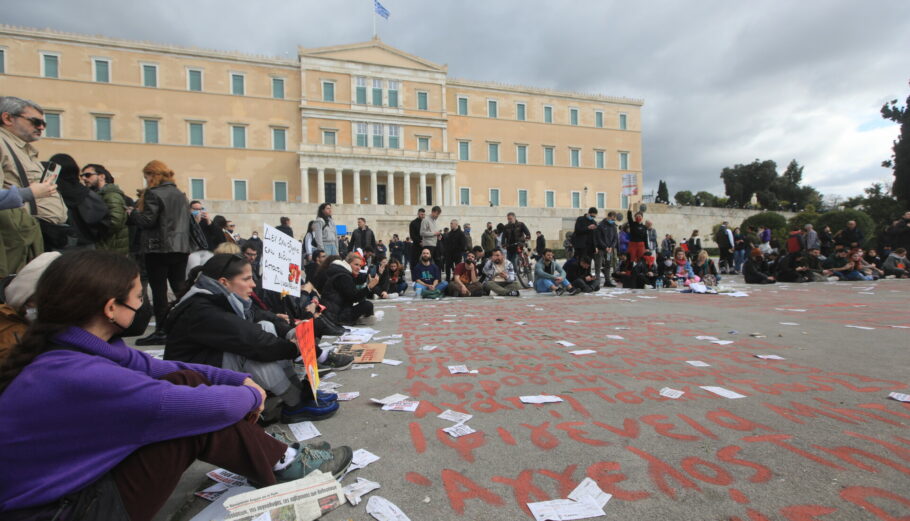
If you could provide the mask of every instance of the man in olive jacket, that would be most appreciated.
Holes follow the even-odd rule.
[[[105,167],[99,164],[90,164],[83,167],[81,177],[84,184],[98,193],[108,208],[111,219],[111,224],[108,234],[95,243],[96,248],[120,253],[125,255],[129,253],[129,232],[126,224],[127,218],[125,197],[122,191],[114,182],[114,178]]]

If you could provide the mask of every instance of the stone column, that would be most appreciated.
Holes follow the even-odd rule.
[[[404,199],[403,204],[408,206],[413,204],[411,196],[411,185],[410,181],[411,177],[411,172],[403,172],[403,178],[404,186],[403,195]]]
[[[309,203],[309,181],[308,168],[303,166],[300,169],[300,192],[301,196],[300,201],[302,203]]]
[[[355,168],[353,171],[353,188],[354,204],[358,205],[362,204],[361,190],[360,181],[360,170]]]
[[[370,170],[370,204],[378,204],[378,193],[377,174],[377,170]]]
[[[445,176],[446,181],[446,185],[448,196],[447,201],[450,206],[453,206],[457,204],[457,196],[455,184],[454,179],[454,175],[449,174]]]
[[[436,205],[445,206],[445,203],[442,183],[443,177],[441,173],[434,173],[435,183],[435,195]]]
[[[420,206],[424,206],[427,204],[426,199],[426,173],[420,171],[418,201]]]
[[[387,171],[387,205],[395,205],[395,171]]]
[[[343,168],[335,168],[336,188],[336,204],[344,204],[343,175]]]
[[[317,202],[321,204],[325,202],[325,181],[324,168],[317,168],[317,190],[318,200]]]

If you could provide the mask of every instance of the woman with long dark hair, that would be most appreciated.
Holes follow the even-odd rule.
[[[273,438],[253,423],[265,401],[265,392],[248,375],[203,365],[158,360],[127,346],[116,336],[129,327],[143,299],[137,264],[122,255],[104,251],[80,250],[62,255],[41,275],[34,297],[39,313],[21,341],[0,363],[0,514],[5,519],[150,520],[169,498],[185,469],[198,459],[237,473],[262,486],[297,479],[317,468],[339,477],[350,463],[351,449],[287,445]]]
[[[314,236],[318,248],[323,250],[326,254],[330,256],[339,254],[339,244],[335,224],[332,218],[333,206],[329,203],[321,203],[318,209],[316,221],[316,229]]]

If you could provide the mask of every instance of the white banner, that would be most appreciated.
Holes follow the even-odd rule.
[[[622,179],[622,195],[630,196],[634,195],[638,195],[638,191],[637,174],[623,174]]]
[[[271,226],[264,224],[263,248],[263,254],[261,262],[262,272],[262,282],[264,289],[299,297],[300,293],[301,262],[302,256],[302,243]]]

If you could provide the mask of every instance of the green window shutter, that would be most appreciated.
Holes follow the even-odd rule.
[[[273,146],[274,150],[282,151],[287,150],[286,135],[286,129],[280,129],[276,128],[272,129],[273,133]]]
[[[280,78],[272,78],[272,94],[273,98],[278,99],[285,99],[285,89],[284,80]]]
[[[382,106],[382,99],[383,97],[381,88],[372,88],[372,104],[375,106]]]
[[[153,65],[142,65],[143,75],[143,87],[157,88],[157,67]]]
[[[232,148],[246,148],[246,136],[245,127],[241,126],[232,126]]]
[[[394,108],[398,107],[398,90],[388,90],[388,106]]]
[[[470,146],[469,142],[461,141],[459,144],[459,160],[466,161],[470,160]]]
[[[189,131],[190,135],[189,137],[190,145],[195,146],[204,146],[204,142],[203,123],[189,123]]]
[[[159,142],[158,129],[158,120],[143,120],[144,132],[144,142],[148,144],[156,144]]]
[[[45,133],[45,137],[50,138],[61,138],[60,115],[55,113],[45,113],[44,118],[46,122]]]
[[[517,147],[517,164],[527,164],[527,147],[523,145]]]
[[[247,186],[246,181],[236,180],[233,182],[234,188],[234,200],[241,201],[247,200]]]
[[[418,110],[428,110],[428,93],[424,92],[418,92]]]
[[[547,123],[552,123],[553,121],[553,111],[552,107],[546,106],[548,107],[544,107],[544,122]]]
[[[603,128],[603,113],[601,112],[596,112],[595,115],[595,126],[598,128]]]
[[[94,62],[95,66],[95,82],[110,83],[110,65],[108,61],[102,60],[97,60]]]
[[[362,86],[357,86],[355,90],[356,104],[365,105],[366,103],[366,87]]]
[[[243,75],[237,74],[233,74],[231,82],[232,83],[231,90],[231,94],[241,96],[245,94],[245,79]]]
[[[619,117],[619,129],[622,130],[627,130],[627,115],[625,114],[620,114]]]
[[[526,119],[526,108],[525,104],[518,104],[516,108],[517,115],[516,119],[520,121],[525,121]]]
[[[112,141],[111,118],[109,117],[102,117],[100,116],[95,118],[96,130],[96,140],[103,141]]]
[[[596,168],[600,169],[604,168],[604,152],[602,151],[596,151],[595,154],[595,158]]]
[[[44,69],[44,77],[49,78],[58,78],[59,60],[58,56],[52,55],[43,55]]]
[[[200,200],[205,199],[204,180],[200,179],[191,179],[191,198]]]
[[[334,87],[334,83],[330,82],[323,82],[323,101],[330,102],[334,102],[335,100]]]
[[[188,89],[191,91],[202,91],[202,71],[196,70],[188,70]]]
[[[280,202],[287,202],[287,182],[275,182],[274,187],[274,191],[275,201]]]
[[[458,114],[464,116],[468,115],[468,102],[467,98],[458,98]]]
[[[554,192],[550,191],[546,192],[546,207],[551,208],[555,206],[555,196]]]
[[[528,194],[527,190],[519,190],[518,194],[519,196],[519,207],[527,207],[528,203],[527,198]]]

